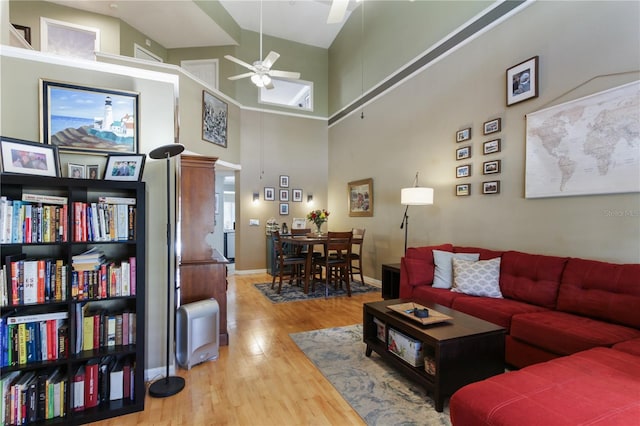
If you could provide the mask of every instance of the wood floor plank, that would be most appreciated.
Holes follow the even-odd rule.
[[[228,318],[229,346],[220,347],[219,359],[198,365],[189,370],[178,369],[176,374],[185,378],[186,386],[182,392],[169,398],[152,398],[147,395],[144,412],[129,415],[94,423],[101,426],[122,426],[145,425],[163,426],[222,425],[365,425],[358,415],[291,340],[289,333],[356,324],[362,322],[362,303],[381,300],[380,292],[336,298],[290,303],[272,304],[252,284],[271,281],[271,276],[264,274],[230,276],[228,291]]]

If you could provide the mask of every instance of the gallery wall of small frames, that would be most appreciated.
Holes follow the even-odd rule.
[[[279,201],[279,211],[280,215],[289,215],[289,202],[303,202],[303,189],[293,188],[290,189],[289,176],[280,174],[278,188],[272,187],[264,187],[263,197],[265,201]],[[308,195],[309,200],[310,195]]]
[[[455,170],[456,179],[460,182],[455,185],[455,195],[462,197],[471,195],[473,183],[471,181],[474,172],[483,177],[478,190],[482,195],[499,194],[501,183],[497,176],[502,172],[502,159],[496,157],[501,151],[502,140],[498,137],[502,127],[501,118],[495,118],[483,123],[482,129],[483,140],[480,146],[473,147],[472,138],[472,128],[468,127],[457,131],[455,135],[456,146],[455,157],[457,164]],[[482,164],[473,164],[472,159],[473,152],[482,160]]]

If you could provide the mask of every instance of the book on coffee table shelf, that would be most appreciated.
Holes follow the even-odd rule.
[[[428,309],[422,305],[414,302],[409,302],[393,305],[389,305],[388,308],[412,320],[420,323],[423,325],[435,324],[452,320],[452,318],[433,309]],[[428,311],[428,317],[422,317],[416,316],[415,312],[426,310]]]

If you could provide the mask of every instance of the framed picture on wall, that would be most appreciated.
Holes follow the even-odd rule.
[[[501,118],[497,118],[492,120],[488,121],[483,124],[483,134],[485,135],[495,133],[500,131],[501,129]]]
[[[288,215],[289,213],[289,204],[287,203],[280,203],[279,210],[279,214],[282,215]]]
[[[460,184],[456,185],[456,196],[469,196],[471,193],[471,184]]]
[[[463,165],[456,167],[456,178],[462,178],[471,176],[471,166],[472,165],[468,164],[467,165]]]
[[[471,146],[465,146],[467,147],[458,148],[456,151],[456,160],[461,160],[471,158]]]
[[[471,129],[470,127],[457,131],[456,134],[456,142],[463,142],[471,139]]]
[[[138,121],[138,93],[43,80],[40,79],[40,93],[41,139],[43,143],[56,146],[62,151],[84,151],[114,153],[137,153],[139,128]]]
[[[289,186],[289,176],[287,175],[280,175],[279,180],[279,186],[282,188],[288,188]]]
[[[285,189],[280,189],[279,192],[279,201],[289,202],[289,190]]]
[[[489,181],[483,182],[482,186],[483,184],[482,190],[483,194],[498,194],[500,191],[500,182],[499,180],[495,180],[493,181]]]
[[[264,197],[265,201],[274,201],[275,199],[275,188],[271,187],[265,187],[264,190]]]
[[[538,55],[527,60],[508,69],[506,73],[506,80],[507,102],[508,106],[530,99],[538,97]]]
[[[497,139],[489,141],[483,143],[483,155],[486,155],[496,153],[501,151],[501,139]]]
[[[292,201],[295,202],[302,202],[303,197],[303,193],[302,189],[292,189]]]
[[[348,196],[349,216],[356,217],[373,217],[373,178],[363,179],[364,180],[353,181],[348,183]]]
[[[501,160],[491,160],[493,161],[488,161],[483,163],[483,174],[487,175],[488,174],[493,174],[500,173],[501,171]]]
[[[227,123],[228,105],[224,102],[205,90],[203,90],[202,121],[202,139],[225,148],[227,147]]]

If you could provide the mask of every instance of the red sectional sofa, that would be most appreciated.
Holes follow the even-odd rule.
[[[507,331],[505,346],[505,363],[522,370],[506,373],[462,388],[452,396],[450,404],[451,419],[454,425],[507,425],[640,424],[640,304],[640,264],[618,264],[574,258],[551,256],[443,244],[437,246],[409,248],[401,262],[400,297],[422,302],[434,302],[503,326]],[[484,297],[432,286],[441,264],[435,265],[434,249],[440,260],[443,253],[477,253],[480,262],[500,257],[498,284],[502,297]],[[454,261],[454,270],[461,264]]]

